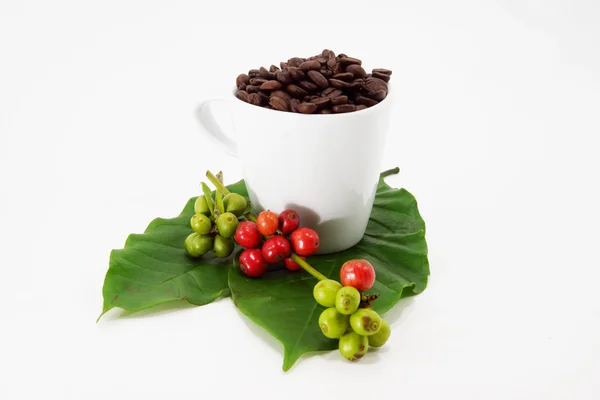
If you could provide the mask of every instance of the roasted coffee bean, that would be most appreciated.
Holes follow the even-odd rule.
[[[330,87],[326,89],[322,92],[321,96],[326,96],[337,89],[333,87]]]
[[[269,104],[270,104],[272,108],[281,111],[289,111],[289,106],[286,100],[283,99],[278,97],[273,97],[272,95],[269,100]]]
[[[287,92],[293,97],[298,98],[302,98],[308,94],[305,90],[300,87],[293,84],[291,84],[286,87]]]
[[[249,94],[248,98],[248,102],[255,105],[261,105],[262,101],[261,97],[256,93],[251,93],[253,94]]]
[[[276,65],[272,65],[268,68],[251,69],[247,74],[240,74],[236,79],[236,95],[240,100],[274,110],[310,114],[315,113],[326,114],[351,112],[374,106],[387,97],[388,85],[392,71],[382,68],[373,69],[373,73],[367,74],[361,65],[362,61],[342,53],[336,56],[334,52],[325,48],[321,53],[307,58],[293,57]]]
[[[283,87],[282,83],[276,80],[269,80],[261,85],[260,88],[261,90],[270,91],[281,89]]]
[[[290,101],[292,98],[288,93],[282,90],[276,90],[271,93],[271,96],[274,96],[279,97],[285,100]]]
[[[333,79],[329,79],[329,83],[334,87],[339,89],[343,89],[349,87],[349,83],[341,80],[335,79],[331,78]]]
[[[249,81],[251,85],[258,86],[262,85],[263,83],[267,82],[267,79],[261,78],[251,78]]]
[[[361,104],[369,107],[376,105],[379,102],[368,97],[363,96],[359,96],[353,101],[357,104]]]
[[[377,101],[382,101],[387,96],[387,92],[384,90],[379,90],[375,91],[372,91],[368,93],[368,96],[373,99]]]
[[[356,91],[361,90],[364,84],[364,80],[362,79],[356,79],[351,82],[348,89],[354,91]]]
[[[319,87],[315,84],[311,82],[304,80],[306,81],[301,81],[297,84],[300,86],[305,90],[309,92],[316,91],[317,91]]]
[[[310,70],[318,70],[321,68],[321,64],[318,61],[314,60],[310,60],[302,63],[298,68],[305,73]]]
[[[305,74],[296,67],[289,67],[288,70],[288,72],[293,80],[297,81],[301,80],[305,78]]]
[[[289,59],[288,62],[289,67],[297,67],[304,62],[304,59],[296,57]]]
[[[277,71],[275,74],[276,79],[284,85],[287,85],[292,83],[292,79],[288,71]]]
[[[236,79],[236,86],[241,86],[242,84],[246,84],[246,86],[249,82],[250,77],[246,74],[240,74]]]
[[[343,91],[339,89],[335,89],[334,87],[334,90],[330,92],[325,97],[334,98],[341,96],[343,93]]]
[[[257,94],[259,95],[261,99],[261,103],[264,104],[268,103],[270,95],[267,93],[259,91]]]
[[[382,90],[388,91],[388,86],[386,82],[378,78],[374,77],[368,77],[365,81],[363,85],[363,88],[368,92]]]
[[[375,72],[387,75],[392,75],[392,71],[388,69],[378,68],[372,70],[372,73],[376,73]]]
[[[332,72],[334,75],[337,74],[344,72],[343,69],[342,65],[338,62],[331,68],[332,70]]]
[[[333,113],[344,113],[356,111],[356,106],[352,104],[344,104],[342,105],[338,105],[333,107],[332,109]]]
[[[297,99],[292,98],[289,102],[291,112],[298,112],[297,107],[300,103],[301,102]]]
[[[324,68],[322,68],[319,72],[326,78],[328,79],[332,77],[333,73],[328,69]]]
[[[390,75],[388,75],[376,72],[373,72],[372,75],[373,77],[381,79],[386,82],[389,82],[390,78]]]
[[[346,73],[341,73],[333,75],[332,78],[348,82],[353,80],[354,79],[354,75],[350,72],[344,72]]]
[[[268,80],[274,79],[274,74],[265,68],[264,67],[260,67],[259,72],[260,76],[265,79]]]
[[[323,89],[329,88],[329,84],[326,78],[318,71],[314,70],[311,70],[307,72],[308,77],[315,83]]]
[[[299,112],[305,114],[310,114],[314,113],[317,109],[317,105],[313,103],[311,103],[303,102],[296,107]]]
[[[239,90],[237,93],[237,97],[241,100],[248,102],[248,98],[249,94],[245,91],[243,90]]]
[[[337,97],[331,99],[331,104],[334,106],[345,104],[349,103],[348,102],[348,97],[344,95]]]
[[[351,73],[353,74],[354,78],[365,78],[366,74],[366,72],[361,66],[356,64],[351,64],[353,65],[349,65],[346,69],[346,72]]]
[[[340,59],[340,63],[345,66],[348,65],[352,64],[356,64],[361,65],[362,63],[362,61],[358,59],[350,57],[341,57]]]
[[[318,109],[322,109],[330,106],[331,102],[331,98],[323,97],[319,97],[314,99],[313,99],[310,101],[311,103],[316,104]]]

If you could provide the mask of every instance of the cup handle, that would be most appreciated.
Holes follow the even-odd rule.
[[[230,135],[225,134],[217,122],[210,108],[210,103],[221,102],[227,103],[231,109],[231,105],[227,100],[218,98],[206,100],[200,103],[195,111],[195,115],[198,122],[201,133],[215,144],[221,151],[234,157],[237,157],[237,145]]]

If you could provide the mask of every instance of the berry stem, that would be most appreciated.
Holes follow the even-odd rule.
[[[398,174],[400,170],[399,167],[395,167],[397,168],[390,169],[385,171],[381,173],[381,177],[384,178],[391,175]]]
[[[215,188],[219,190],[223,196],[225,196],[231,193],[223,184],[212,172],[208,171],[207,170],[206,175],[206,176],[209,180],[215,187]],[[248,220],[252,222],[256,222],[256,216],[250,212],[249,213],[245,213],[244,215]]]
[[[297,255],[295,253],[291,253],[290,258],[297,263],[306,271],[311,275],[320,281],[329,279],[319,272],[309,264]]]

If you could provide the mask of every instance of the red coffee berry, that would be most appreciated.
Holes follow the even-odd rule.
[[[266,236],[270,236],[276,233],[279,225],[279,222],[277,214],[271,211],[263,211],[258,215],[256,223],[259,231],[262,235]]]
[[[282,261],[290,255],[291,249],[289,242],[285,237],[281,236],[273,236],[265,241],[262,247],[262,254],[264,258],[268,263],[273,264],[277,263]]]
[[[296,211],[288,209],[279,214],[279,228],[285,237],[290,234],[298,228],[300,220],[298,215]]]
[[[307,228],[301,228],[294,231],[291,235],[291,241],[293,249],[295,253],[301,256],[309,256],[315,254],[319,248],[320,244],[319,236],[314,230]]]
[[[242,252],[239,258],[239,265],[242,272],[246,275],[250,277],[258,277],[262,275],[267,271],[268,265],[264,258],[260,249],[247,249]]]
[[[236,230],[234,238],[237,243],[241,246],[248,249],[259,247],[261,239],[261,235],[255,223],[250,221],[242,221],[238,226]]]
[[[303,268],[296,262],[292,259],[288,257],[284,259],[284,263],[286,268],[291,271],[297,271]],[[304,257],[300,257],[304,260],[306,260],[306,258]]]
[[[375,279],[375,271],[372,265],[367,260],[361,259],[357,259],[353,260],[349,260],[342,265],[340,272],[340,279],[343,286],[351,286],[362,292],[368,290],[373,286]]]

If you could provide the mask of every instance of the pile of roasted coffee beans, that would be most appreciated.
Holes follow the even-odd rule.
[[[386,98],[388,91],[388,84],[392,71],[387,69],[377,68],[368,74],[361,65],[362,61],[343,54],[336,55],[332,50],[324,49],[321,54],[307,58],[295,57],[280,63],[280,67],[273,65],[269,68],[252,69],[246,74],[241,74],[236,78],[237,97],[243,101],[270,109],[307,114],[321,114],[344,113],[358,111],[375,105]]]

